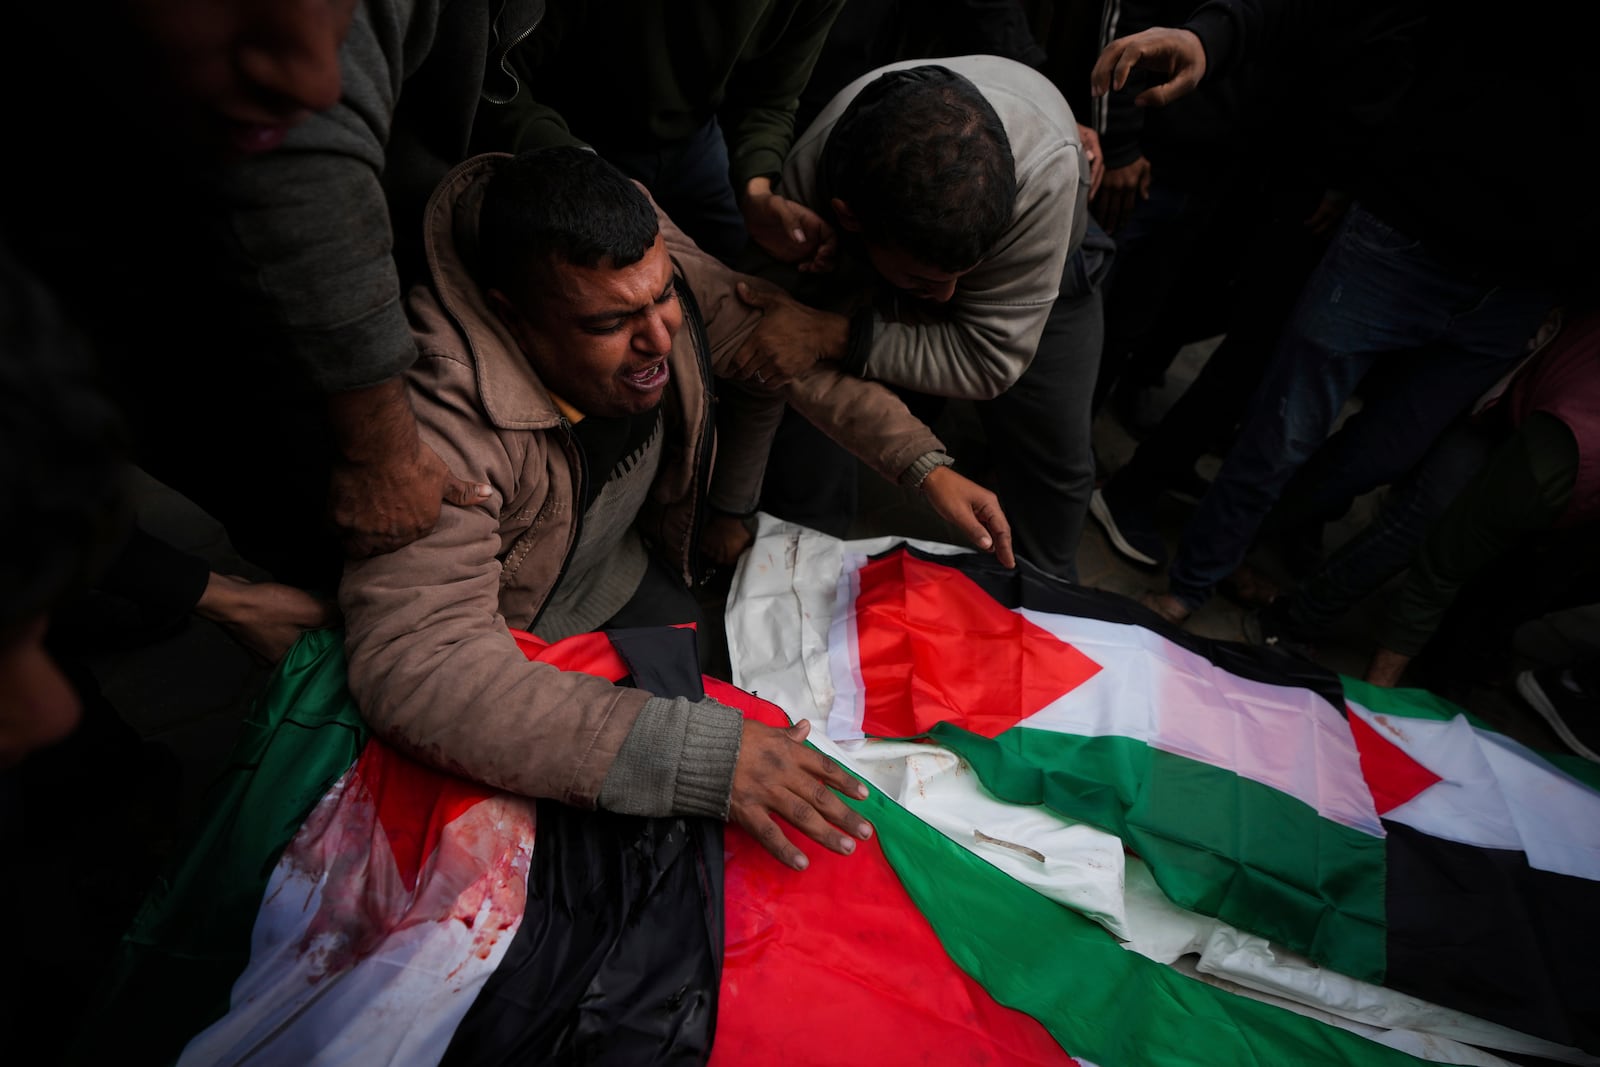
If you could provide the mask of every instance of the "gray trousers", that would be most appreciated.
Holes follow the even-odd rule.
[[[1016,554],[1047,572],[1072,581],[1077,581],[1076,557],[1096,473],[1092,448],[1092,397],[1098,370],[1104,325],[1099,273],[1087,269],[1079,252],[1069,260],[1061,294],[1053,305],[1032,364],[1016,383],[1001,396],[974,404],[989,444],[996,492],[1011,524]]]

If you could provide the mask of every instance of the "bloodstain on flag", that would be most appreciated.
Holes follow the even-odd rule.
[[[526,873],[533,839],[532,804],[423,766],[384,746],[369,743],[344,779],[323,799],[284,854],[283,865],[306,876],[283,885],[309,886],[316,904],[299,941],[299,952],[313,963],[312,981],[345,972],[378,953],[401,931],[438,923],[454,923],[471,932],[473,955],[487,960],[500,938],[515,927],[524,910]]]
[[[1017,612],[1006,608],[960,571],[902,552],[869,562],[858,572],[859,588],[854,604],[858,664],[864,697],[862,730],[877,737],[908,737],[926,734],[940,720],[957,719],[970,731],[992,739],[1083,684],[1101,669],[1097,662]]]

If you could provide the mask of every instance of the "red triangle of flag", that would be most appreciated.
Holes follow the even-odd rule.
[[[863,731],[873,737],[909,737],[923,734],[943,720],[987,737],[995,737],[1082,684],[1101,669],[1096,662],[1015,611],[1004,607],[962,572],[900,551],[871,562],[859,572],[859,590],[854,605],[857,667],[864,692]]]
[[[1440,777],[1424,767],[1347,707],[1346,717],[1358,751],[1362,773],[1373,798],[1377,813],[1381,816],[1412,799],[1426,789],[1441,781]]]

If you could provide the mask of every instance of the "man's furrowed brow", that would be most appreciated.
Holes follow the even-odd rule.
[[[583,326],[601,325],[634,316],[643,312],[648,305],[638,305],[636,306],[618,307],[579,316],[577,321]],[[662,289],[653,299],[653,303],[662,303],[671,295],[675,285],[675,279],[669,279]]]

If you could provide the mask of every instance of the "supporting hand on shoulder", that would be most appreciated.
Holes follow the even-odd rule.
[[[403,378],[395,378],[371,387],[331,395],[328,412],[340,447],[329,486],[329,510],[341,534],[347,556],[360,559],[393,551],[427,534],[436,524],[442,503],[468,507],[486,500],[493,492],[488,484],[467,482],[455,477],[433,449],[421,441]]]
[[[733,366],[720,371],[723,376],[771,388],[786,384],[821,360],[842,358],[848,343],[849,323],[844,316],[808,307],[776,287],[740,281],[735,288],[744,305],[763,311],[760,321],[733,357]]]

